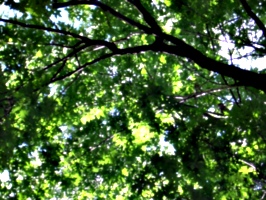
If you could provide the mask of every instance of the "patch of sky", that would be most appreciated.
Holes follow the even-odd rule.
[[[172,144],[167,141],[165,141],[165,137],[166,136],[162,135],[161,134],[159,143],[160,147],[160,151],[165,153],[169,155],[175,155],[175,152],[176,150]]]
[[[233,64],[243,69],[247,69],[248,70],[256,68],[259,70],[262,70],[266,68],[265,64],[266,60],[266,57],[255,58],[248,55],[251,55],[254,50],[254,48],[253,47],[245,46],[244,48],[238,49],[236,51],[234,42],[230,39],[229,35],[225,35],[219,37],[221,48],[220,52],[219,50],[219,55],[227,59],[228,60],[228,64]],[[259,38],[261,38],[263,32],[259,31],[258,32],[250,33],[249,37],[258,42]],[[251,25],[253,24],[248,24]]]
[[[9,181],[10,179],[8,170],[4,170],[1,174],[0,172],[0,179],[1,183],[3,183]]]

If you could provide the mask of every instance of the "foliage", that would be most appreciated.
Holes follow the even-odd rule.
[[[0,19],[0,30],[2,37],[0,44],[1,71],[0,76],[0,161],[0,172],[9,173],[9,179],[1,181],[0,196],[5,199],[161,199],[263,199],[265,195],[266,172],[264,167],[266,160],[266,103],[266,70],[253,65],[250,69],[244,69],[248,60],[256,61],[263,58],[266,52],[265,1],[255,0],[183,0],[179,1],[163,0],[146,1],[134,0],[121,1],[109,0],[50,1],[24,0],[20,1],[0,0],[13,11],[9,14],[3,13]]]

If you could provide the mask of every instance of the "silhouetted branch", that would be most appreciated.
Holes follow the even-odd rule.
[[[86,67],[105,59],[118,55],[133,54],[142,52],[147,51],[153,50],[154,48],[154,44],[150,44],[152,45],[146,45],[134,47],[127,48],[125,49],[119,49],[112,53],[109,53],[101,56],[93,60],[92,61],[85,64],[70,72],[64,75],[57,78],[50,82],[50,83],[55,82],[59,80],[62,80],[68,77],[77,72],[82,70]]]
[[[61,34],[71,36],[75,38],[83,41],[87,46],[100,45],[105,46],[111,50],[112,51],[116,50],[117,48],[115,44],[113,43],[102,40],[93,40],[75,33],[70,32],[68,31],[56,29],[39,25],[29,24],[28,24],[14,20],[1,19],[0,17],[0,21],[4,22],[9,23],[27,28],[42,30]]]
[[[84,45],[74,50],[70,53],[64,57],[59,59],[52,63],[48,65],[44,68],[41,70],[46,70],[63,61],[64,61],[73,56],[77,53],[84,49],[88,47],[87,45]]]
[[[266,40],[266,26],[265,28],[264,24],[257,16],[252,10],[250,6],[248,4],[246,0],[240,0],[241,3],[247,14],[253,19],[256,24],[260,29],[262,31],[265,38]]]
[[[48,27],[47,27],[40,25],[28,24],[21,22],[15,20],[7,19],[0,18],[0,21],[3,22],[12,24],[27,28],[42,30],[46,31],[51,32],[57,33],[69,36],[73,36],[71,37],[82,40],[87,40],[87,38],[78,34],[63,30],[56,29]]]
[[[56,8],[61,8],[70,6],[86,4],[84,5],[92,5],[96,6],[100,8],[104,11],[108,12],[117,18],[118,18],[133,26],[134,26],[148,34],[152,34],[154,33],[153,29],[139,23],[133,20],[118,12],[109,6],[99,1],[95,0],[82,0],[78,1],[70,1],[62,3],[55,3],[53,4],[53,8],[58,9]]]
[[[155,31],[157,36],[158,36],[162,33],[162,29],[161,28],[156,21],[152,16],[143,6],[140,1],[141,0],[126,0],[135,6],[139,11],[142,15],[147,24]]]

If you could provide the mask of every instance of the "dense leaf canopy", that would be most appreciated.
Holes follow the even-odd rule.
[[[1,184],[0,195],[2,199],[189,199],[264,199],[266,184],[266,72],[262,65],[266,50],[266,1],[261,0],[95,0],[52,1],[26,0],[16,1],[10,0],[1,0],[0,31],[1,35],[0,46],[0,162]]]

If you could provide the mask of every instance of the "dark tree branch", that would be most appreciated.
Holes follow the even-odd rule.
[[[266,49],[262,48],[259,48],[253,45],[255,44],[250,41],[244,40],[240,38],[240,39],[243,43],[245,45],[251,47],[256,51],[254,52],[258,52],[262,54],[266,54]],[[261,44],[256,44],[259,45]]]
[[[212,59],[208,57],[203,54],[198,50],[179,39],[174,38],[174,42],[179,45],[168,45],[161,42],[159,46],[156,41],[153,44],[127,48],[125,49],[118,49],[112,53],[106,54],[90,62],[63,76],[59,77],[53,81],[61,80],[80,70],[84,69],[87,66],[95,63],[107,58],[118,55],[133,54],[148,51],[159,52],[163,52],[179,56],[188,58],[192,60],[199,65],[199,66],[208,70],[216,72],[222,75],[230,77],[238,81],[236,85],[239,86],[250,86],[262,90],[266,92],[266,74],[258,74],[254,72],[239,68],[233,65],[229,65]]]
[[[62,3],[57,3],[53,4],[53,8],[58,9],[56,8],[61,8],[70,6],[86,4],[84,5],[92,5],[96,6],[100,8],[104,11],[108,12],[117,18],[122,20],[131,25],[143,31],[148,34],[153,34],[154,32],[152,28],[148,27],[137,22],[129,18],[114,10],[114,9],[107,5],[96,0],[82,0],[78,1],[70,1]]]
[[[64,68],[67,61],[67,59],[64,59],[62,64],[56,72],[51,79],[52,82],[56,77],[63,69]]]
[[[52,63],[48,65],[44,68],[41,70],[46,70],[63,61],[66,60],[71,57],[75,55],[75,54],[88,47],[87,45],[82,45],[82,46],[76,49],[64,57],[59,59]]]
[[[21,22],[15,20],[5,19],[0,18],[0,21],[7,23],[9,23],[23,27],[28,28],[42,30],[50,32],[58,33],[61,34],[71,36],[74,38],[82,40],[87,40],[88,38],[82,36],[68,31],[56,29],[52,28],[39,25],[28,24]]]
[[[85,64],[70,72],[69,72],[66,74],[54,79],[47,84],[49,84],[57,81],[62,80],[72,75],[73,74],[82,70],[86,67],[95,63],[100,62],[100,61],[105,59],[108,58],[112,57],[113,56],[117,54],[111,53],[108,54],[106,54],[97,58],[92,61]]]
[[[263,23],[258,17],[252,10],[250,6],[248,4],[246,0],[240,0],[241,3],[247,14],[253,19],[256,24],[260,29],[263,33],[265,40],[266,38],[266,28]]]
[[[207,35],[209,36],[211,45],[213,52],[215,52],[215,47],[214,43],[213,38],[211,35],[211,33],[209,29],[208,24],[206,24]]]
[[[234,100],[234,102],[237,103],[235,104],[239,106],[239,104],[232,90],[233,89],[229,89],[231,95]],[[226,79],[223,75],[221,75],[223,80],[226,85],[229,85]],[[233,63],[232,62],[232,64],[233,64]]]
[[[85,64],[70,72],[55,79],[48,84],[61,80],[62,80],[68,77],[77,72],[82,70],[88,66],[92,65],[93,64],[101,61],[102,60],[118,55],[133,54],[147,51],[151,51],[153,50],[155,45],[153,44],[149,44],[151,45],[146,45],[134,47],[132,47],[124,49],[119,49],[116,51],[115,52],[106,54],[99,57],[93,60],[92,61]]]
[[[266,74],[260,74],[247,70],[239,68],[233,65],[229,65],[212,59],[208,57],[203,54],[198,50],[182,41],[182,40],[173,37],[173,41],[178,45],[172,45],[162,44],[158,47],[155,47],[158,49],[152,49],[155,51],[159,51],[164,52],[178,56],[180,56],[188,58],[192,60],[199,65],[199,66],[208,70],[216,72],[222,75],[227,76],[239,81],[237,84],[239,86],[249,86],[262,90],[266,93]]]
[[[39,25],[28,24],[14,20],[12,20],[4,19],[0,18],[0,21],[4,22],[9,23],[27,28],[42,30],[61,34],[71,36],[84,42],[87,46],[100,45],[105,46],[111,50],[112,51],[116,50],[117,48],[115,44],[113,43],[102,40],[93,40],[86,37],[82,36],[78,34],[63,30],[55,29],[52,28]]]
[[[78,71],[81,70],[87,66],[95,63],[106,58],[117,55],[139,53],[143,51],[165,52],[177,56],[185,57],[192,60],[199,65],[199,66],[208,70],[216,72],[222,75],[230,77],[238,81],[238,86],[250,86],[262,90],[266,92],[266,74],[258,74],[254,72],[238,68],[233,65],[229,65],[212,59],[206,56],[198,50],[181,40],[171,35],[164,33],[160,34],[160,38],[170,42],[175,45],[168,45],[162,42],[156,44],[139,46],[125,49],[118,49],[115,44],[106,41],[100,40],[92,40],[88,38],[67,31],[49,28],[43,26],[27,24],[11,20],[0,19],[0,21],[16,24],[24,27],[38,29],[68,35],[81,40],[88,46],[97,45],[101,45],[105,46],[110,49],[113,53],[106,54],[90,62],[63,76],[56,78],[53,82],[61,80]],[[153,34],[156,36],[157,32],[151,28],[143,25],[123,15],[106,5],[96,0],[90,0],[84,1],[71,1],[64,3],[58,3],[54,4],[54,8],[83,4],[98,6],[105,11],[109,12],[116,17],[138,28],[148,34]]]
[[[126,0],[135,6],[139,11],[142,15],[147,24],[155,31],[157,36],[160,36],[162,32],[162,29],[161,28],[156,21],[152,16],[143,6],[140,1],[141,0]]]

